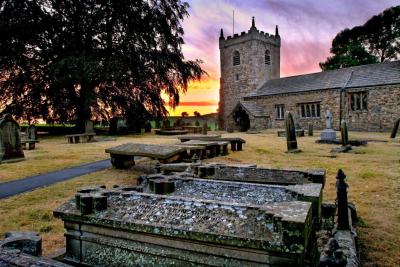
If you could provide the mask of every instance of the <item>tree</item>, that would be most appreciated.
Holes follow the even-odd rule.
[[[397,60],[400,56],[400,6],[396,6],[385,10],[381,13],[373,17],[367,21],[364,25],[365,33],[363,39],[364,44],[370,52],[377,57],[380,62],[383,62],[387,60]]]
[[[398,58],[400,53],[400,6],[387,9],[380,14],[369,19],[364,25],[355,27],[351,29],[345,29],[336,35],[332,42],[331,52],[333,56],[327,58],[326,62],[321,62],[320,66],[322,70],[329,70],[343,68],[352,66],[382,62],[386,60],[394,60]]]
[[[196,111],[193,112],[193,113],[195,117],[200,117],[201,116],[200,112]]]
[[[181,113],[181,117],[184,117],[182,118],[187,117],[190,115],[185,111]]]
[[[0,107],[4,107],[0,112],[11,112],[17,117],[28,116],[59,121],[76,120],[78,127],[83,129],[85,120],[95,117],[110,118],[114,116],[123,116],[139,123],[149,116],[160,118],[168,114],[161,96],[162,91],[169,97],[169,104],[174,108],[179,102],[179,94],[187,90],[188,82],[194,79],[199,79],[204,72],[201,68],[199,60],[185,61],[180,47],[184,44],[181,22],[187,15],[188,4],[179,0],[151,1],[141,1],[49,0],[35,1],[21,0],[19,1],[5,1],[0,8],[0,84]]]

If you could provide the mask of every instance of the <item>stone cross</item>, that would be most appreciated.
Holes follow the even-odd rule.
[[[0,156],[2,161],[18,159],[23,159],[24,157],[23,149],[22,149],[20,137],[20,128],[18,124],[12,117],[10,114],[5,114],[3,118],[0,121]]]
[[[331,129],[331,120],[332,116],[330,111],[328,110],[327,110],[325,115],[326,121],[326,129]]]

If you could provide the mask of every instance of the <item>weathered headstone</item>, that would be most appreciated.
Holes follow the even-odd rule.
[[[202,133],[203,135],[207,135],[208,129],[208,127],[207,122],[205,122],[202,127]]]
[[[35,126],[35,125],[32,124],[28,126],[26,130],[26,134],[25,135],[27,139],[32,140],[37,140],[37,130]]]
[[[337,229],[342,230],[350,230],[349,217],[348,205],[347,190],[348,184],[345,182],[346,176],[343,171],[339,168],[336,179],[337,179],[336,185],[337,191],[337,210],[338,215],[337,224]]]
[[[341,125],[341,136],[342,146],[347,146],[349,144],[348,135],[348,131],[347,122],[344,120],[342,120]]]
[[[326,116],[326,129],[324,129],[321,133],[321,140],[325,141],[329,141],[336,140],[336,132],[332,129],[331,124],[331,120],[332,116],[329,110],[327,110],[326,113],[325,118]]]
[[[94,125],[93,121],[87,120],[85,123],[85,133],[95,133],[94,129]]]
[[[309,123],[311,124],[308,124],[308,136],[313,136],[313,124]]]
[[[20,128],[17,122],[13,120],[11,114],[5,114],[3,118],[0,121],[0,153],[1,161],[15,161],[24,159],[24,155],[23,150],[21,145],[20,134]]]
[[[397,134],[400,123],[400,117],[395,123],[393,128],[391,134],[390,138],[395,138]]]
[[[292,115],[290,112],[286,112],[285,115],[285,121],[287,146],[288,152],[294,152],[298,151],[298,147],[296,138],[296,134],[294,122]]]

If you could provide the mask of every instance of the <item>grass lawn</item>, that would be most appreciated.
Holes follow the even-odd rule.
[[[359,138],[386,142],[371,142],[365,147],[355,147],[351,153],[339,154],[335,157],[330,157],[330,151],[335,145],[324,145],[314,143],[320,133],[315,133],[315,137],[306,137],[298,138],[299,147],[304,152],[296,154],[287,154],[285,139],[276,136],[276,130],[268,130],[258,134],[233,133],[224,135],[239,136],[246,140],[244,151],[231,153],[227,156],[213,159],[212,161],[238,163],[255,163],[261,167],[288,168],[323,168],[327,170],[327,182],[324,192],[324,200],[333,202],[335,198],[335,176],[338,169],[342,168],[348,177],[349,191],[349,200],[355,203],[361,220],[358,230],[363,261],[366,266],[399,266],[400,262],[400,174],[400,144],[398,140],[388,140],[389,133],[358,133],[350,132],[350,139]],[[37,231],[42,235],[45,254],[64,246],[63,226],[61,221],[52,217],[52,210],[72,196],[78,188],[90,185],[104,184],[108,186],[115,184],[129,184],[136,183],[136,177],[143,172],[137,169],[140,165],[155,163],[146,160],[137,165],[133,170],[125,171],[110,169],[81,177],[0,201],[0,233],[10,230],[24,230]],[[177,141],[170,137],[162,137],[151,135],[131,136],[118,138],[117,141],[86,144],[69,145],[61,138],[50,138],[41,140],[37,150],[26,151],[27,160],[23,162],[0,165],[0,181],[6,181],[78,164],[108,158],[103,149],[119,144],[130,142],[163,143],[173,143]]]

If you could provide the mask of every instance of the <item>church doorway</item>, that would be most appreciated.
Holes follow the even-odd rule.
[[[237,125],[238,126],[240,131],[244,132],[248,130],[250,127],[250,120],[249,116],[245,110],[240,106],[238,108],[233,115],[234,120]]]

